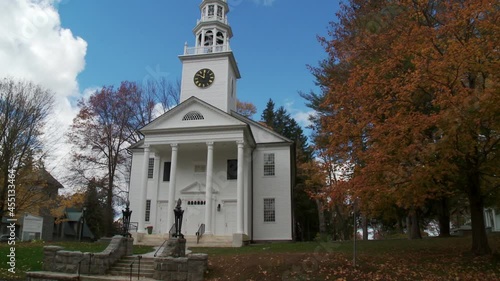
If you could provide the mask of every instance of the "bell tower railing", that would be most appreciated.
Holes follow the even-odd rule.
[[[189,55],[206,54],[215,53],[226,52],[231,51],[229,44],[225,44],[223,45],[204,46],[196,47],[189,47],[185,46],[184,51],[184,55]]]

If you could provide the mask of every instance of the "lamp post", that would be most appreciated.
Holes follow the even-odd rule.
[[[80,227],[80,237],[79,242],[81,242],[83,235],[84,222],[85,218],[84,217],[86,209],[86,207],[84,207],[83,206],[82,213],[80,221],[81,222]]]
[[[132,211],[129,208],[129,203],[127,200],[126,209],[124,210],[122,210],[123,218],[123,224],[122,235],[125,237],[130,237],[129,231],[130,223],[130,219]]]

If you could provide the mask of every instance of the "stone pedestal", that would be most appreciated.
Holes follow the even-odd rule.
[[[232,246],[235,247],[241,247],[246,244],[248,243],[249,239],[247,235],[245,234],[234,233],[233,236]]]
[[[186,249],[186,240],[183,238],[170,238],[167,242],[165,247],[160,256],[165,257],[185,257]]]
[[[155,268],[153,278],[158,280],[185,281],[204,281],[204,275],[208,268],[208,258],[207,254],[191,254],[186,257],[175,258],[173,257],[161,257],[155,259]]]

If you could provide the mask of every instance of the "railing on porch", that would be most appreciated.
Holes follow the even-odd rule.
[[[138,230],[138,222],[130,222],[129,225],[129,232],[132,232],[134,229],[136,233]]]
[[[164,240],[164,242],[159,246],[161,247],[157,247],[159,248],[155,251],[154,256],[155,257],[156,257],[158,252],[162,249],[164,245],[168,240]]]
[[[169,239],[172,238],[176,231],[175,226],[175,224],[173,224],[170,229],[169,232]]]
[[[202,223],[199,228],[197,232],[196,233],[197,239],[197,243],[198,245],[199,241],[204,233],[205,233],[205,224]]]

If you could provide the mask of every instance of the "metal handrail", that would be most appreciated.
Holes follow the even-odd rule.
[[[129,232],[131,232],[134,228],[137,233],[138,228],[138,222],[130,222],[129,225]]]
[[[78,278],[80,277],[81,269],[81,265],[82,261],[86,258],[84,256],[83,258],[79,260],[78,265],[77,274],[78,272]]]
[[[196,233],[197,239],[197,243],[198,245],[199,241],[204,233],[205,233],[205,225],[206,224],[202,223],[199,228],[197,232]]]
[[[130,268],[129,278],[131,278],[129,280],[131,281],[132,280],[132,276],[133,264],[136,262],[132,262],[132,264],[131,262],[129,266]]]
[[[140,268],[141,262],[140,262],[142,258],[142,257],[140,254],[138,257],[138,272],[137,276],[139,281],[140,277]]]
[[[91,274],[91,264],[92,258],[94,255],[93,253],[89,253],[89,261],[88,270],[88,274]]]
[[[170,229],[169,232],[169,238],[172,238],[173,237],[173,233],[174,235],[176,230],[175,228],[175,224],[173,224]]]
[[[156,257],[158,252],[168,240],[164,240],[164,241],[156,251],[154,255],[154,257]]]

